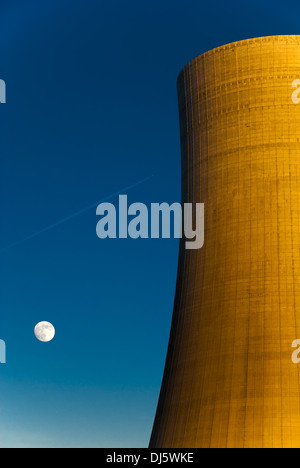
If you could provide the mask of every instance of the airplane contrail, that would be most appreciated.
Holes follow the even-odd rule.
[[[76,217],[77,217],[102,203],[106,202],[117,196],[138,186],[149,180],[155,176],[151,175],[133,184],[123,188],[105,197],[101,200],[66,217],[57,222],[50,225],[32,234],[1,249],[0,248],[0,253],[4,252],[14,247],[22,244],[60,225]]]

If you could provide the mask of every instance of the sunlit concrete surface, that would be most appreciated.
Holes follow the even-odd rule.
[[[178,83],[182,154],[182,202],[205,203],[205,244],[201,250],[188,251],[181,245],[173,322],[164,378],[150,447],[247,447],[300,447],[300,366],[292,361],[292,343],[300,337],[300,107],[292,97],[295,89],[291,84],[300,77],[300,36],[281,36],[253,39],[230,44],[205,53],[186,66],[180,75]]]

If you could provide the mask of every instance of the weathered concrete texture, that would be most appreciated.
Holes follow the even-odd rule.
[[[205,53],[186,66],[178,80],[182,152],[183,202],[205,203],[205,246],[199,251],[186,251],[182,242],[180,252],[178,278],[173,321],[164,378],[150,447],[248,447],[300,447],[300,367],[291,362],[292,342],[300,336],[300,107],[292,102],[293,81],[300,78],[300,36],[281,36],[247,40],[227,45]]]

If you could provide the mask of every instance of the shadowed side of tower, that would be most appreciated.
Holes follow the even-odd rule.
[[[292,100],[292,83],[300,77],[300,36],[275,36],[243,41],[227,45],[208,52],[191,62],[182,72],[178,81],[182,155],[182,202],[205,203],[205,246],[200,250],[186,250],[183,241],[180,248],[178,276],[173,319],[164,377],[150,446],[175,448],[218,447],[300,447],[300,367],[291,361],[293,340],[300,339],[300,108]]]

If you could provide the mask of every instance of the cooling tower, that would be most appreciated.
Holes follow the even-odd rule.
[[[265,448],[300,447],[300,366],[292,362],[292,343],[300,337],[300,108],[292,98],[300,73],[300,36],[277,36],[247,40],[223,46],[202,55],[187,65],[179,76],[178,85],[182,156],[182,203],[205,203],[205,246],[200,250],[185,250],[185,243],[181,242],[175,305],[165,371],[150,447],[163,448]]]

